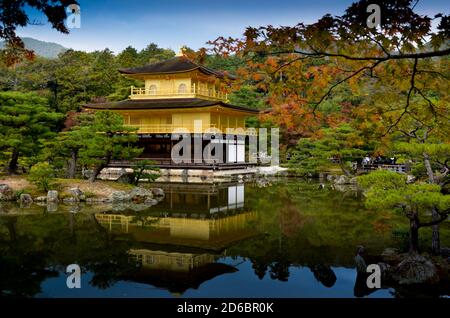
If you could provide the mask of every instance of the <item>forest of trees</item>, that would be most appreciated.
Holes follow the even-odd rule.
[[[0,121],[3,125],[0,129],[0,163],[9,174],[28,171],[32,165],[43,160],[50,160],[60,176],[74,178],[81,165],[93,167],[95,176],[107,163],[98,160],[106,153],[100,153],[95,144],[105,144],[105,140],[98,140],[99,123],[95,124],[94,115],[81,114],[82,105],[88,103],[123,100],[128,98],[131,84],[139,88],[143,83],[120,75],[117,69],[138,66],[170,59],[176,55],[172,50],[160,48],[152,42],[144,49],[139,51],[130,46],[117,55],[108,49],[89,53],[80,51],[68,50],[60,54],[56,60],[37,57],[30,60],[23,57],[13,65],[8,65],[6,58],[0,59]],[[257,108],[267,107],[261,95],[250,86],[246,86],[231,95],[231,103]],[[224,58],[210,56],[204,63],[209,67],[235,72],[238,66]],[[124,139],[122,133],[130,129],[121,125],[121,117],[112,113],[105,112],[103,120],[108,125],[115,121],[114,137]],[[140,148],[124,146],[109,159],[132,158],[140,154]],[[127,145],[138,137],[132,133],[122,143]],[[105,127],[99,129],[105,131]]]

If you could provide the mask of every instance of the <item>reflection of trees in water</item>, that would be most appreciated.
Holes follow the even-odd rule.
[[[353,266],[354,248],[362,244],[369,247],[374,255],[387,246],[395,247],[397,242],[390,231],[377,232],[373,225],[382,215],[363,210],[361,202],[352,197],[344,197],[338,193],[326,190],[317,191],[317,184],[303,185],[286,183],[262,189],[246,188],[246,206],[257,212],[257,220],[252,221],[251,229],[264,235],[238,242],[226,249],[226,255],[232,257],[243,257],[251,262],[255,277],[285,281],[290,278],[290,266],[299,267],[308,267],[316,279],[325,287],[335,286],[336,276],[329,265],[349,267]],[[62,270],[66,265],[73,263],[80,264],[84,272],[89,271],[94,273],[90,284],[99,288],[107,288],[137,270],[135,263],[130,263],[127,250],[137,247],[130,234],[110,231],[99,223],[94,214],[79,213],[73,214],[51,214],[46,214],[12,217],[0,216],[0,295],[10,294],[28,297],[40,292],[40,284],[46,279],[59,273],[45,268]],[[149,214],[141,211],[135,219],[141,221],[143,226],[155,219]],[[391,221],[396,225],[395,217]]]
[[[278,262],[278,261],[267,263],[256,260],[251,260],[253,269],[255,274],[260,280],[264,278],[267,272],[269,273],[269,277],[274,280],[284,281],[288,281],[289,275],[290,275],[289,268],[291,264],[283,261]]]
[[[261,280],[265,277],[268,268],[268,264],[266,263],[260,262],[257,260],[251,260],[252,264],[252,267],[256,276]]]
[[[293,237],[301,230],[307,221],[306,217],[300,213],[300,207],[292,201],[289,197],[285,196],[286,197],[282,198],[285,203],[283,207],[278,211],[278,221],[280,225],[282,234],[288,238]]]
[[[0,230],[0,296],[5,297],[31,297],[40,292],[42,280],[52,277],[57,276],[57,272],[47,268],[46,259],[49,255],[51,251],[45,250],[38,252],[29,250],[29,246],[33,244],[34,238],[30,236],[17,233],[17,217],[8,217],[0,218],[0,227],[6,228],[6,235],[1,235],[5,232]]]
[[[99,288],[108,288],[121,278],[123,274],[136,269],[135,264],[129,261],[127,252],[131,246],[125,235],[120,237],[110,233],[97,223],[92,214],[67,214],[47,215],[43,214],[11,217],[7,216],[0,217],[0,295],[4,296],[31,297],[41,292],[41,285],[43,281],[51,277],[58,276],[60,271],[64,272],[66,266],[73,263],[80,264],[83,273],[87,271],[94,273],[90,284]],[[61,287],[66,288],[64,279]]]
[[[331,268],[331,267],[326,265],[320,264],[316,265],[310,266],[310,269],[312,272],[317,281],[318,281],[324,286],[328,288],[329,288],[333,287],[337,279],[337,278],[334,272]]]
[[[275,262],[269,265],[269,272],[271,279],[287,282],[290,274],[289,270],[290,264],[287,262]]]

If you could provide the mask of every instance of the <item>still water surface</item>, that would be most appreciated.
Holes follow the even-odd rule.
[[[406,248],[407,230],[404,217],[388,211],[369,211],[365,209],[361,194],[354,191],[319,190],[316,182],[278,180],[264,186],[253,183],[209,185],[162,184],[166,194],[162,202],[150,208],[120,205],[76,206],[59,205],[56,209],[35,205],[25,208],[3,204],[0,211],[0,295],[26,297],[370,297],[441,296],[439,292],[423,293],[406,289],[398,290],[388,287],[374,291],[357,284],[353,258],[357,245],[365,245],[369,258],[382,252],[385,247]],[[81,289],[67,289],[65,266],[76,263],[82,268]],[[442,229],[442,245],[448,246],[450,242],[448,222]],[[430,245],[428,232],[423,231],[423,249]]]

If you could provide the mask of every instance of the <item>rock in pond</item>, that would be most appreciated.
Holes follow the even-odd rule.
[[[147,199],[151,199],[153,198],[153,194],[152,191],[141,187],[134,187],[129,193],[130,196],[132,201],[136,203],[141,203],[145,202]]]
[[[111,198],[103,197],[94,197],[92,198],[86,198],[86,203],[93,204],[100,204],[109,203],[113,200]]]
[[[68,198],[64,198],[63,201],[62,199],[63,203],[69,203],[71,204],[79,202],[79,200],[77,198],[73,197],[66,197]]]
[[[151,198],[147,198],[144,202],[147,206],[150,206],[158,204],[158,200],[152,199]]]
[[[7,201],[14,200],[14,192],[12,188],[9,185],[5,184],[0,184],[0,201]]]
[[[21,203],[27,204],[31,204],[33,201],[33,200],[30,194],[26,194],[25,193],[21,194],[18,201]]]
[[[129,193],[125,191],[115,191],[111,193],[110,198],[111,202],[115,203],[118,202],[124,202],[131,201],[131,197]]]
[[[350,184],[350,181],[348,177],[344,175],[342,175],[338,176],[335,180],[334,183],[338,185],[349,184]]]
[[[397,267],[394,269],[392,277],[398,283],[403,285],[420,284],[431,283],[435,283],[439,281],[439,277],[437,272],[436,267],[433,263],[422,255],[415,254],[413,255],[409,255],[399,263]]]
[[[73,198],[74,198],[78,201],[85,201],[86,199],[85,195],[83,191],[77,187],[69,189],[69,192]]]
[[[58,196],[59,196],[58,191],[54,190],[50,190],[49,192],[48,190],[47,197],[47,202],[57,202],[59,201]]]
[[[164,191],[162,190],[164,189],[158,188],[153,188],[152,191],[153,195],[156,196],[161,196],[161,197],[165,195]]]
[[[47,201],[47,197],[45,196],[39,196],[35,198],[34,201],[39,202],[45,202]]]

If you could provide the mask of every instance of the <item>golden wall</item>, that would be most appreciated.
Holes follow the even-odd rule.
[[[217,128],[225,133],[227,128],[240,128],[245,129],[245,119],[248,115],[246,113],[224,109],[217,110],[216,106],[211,108],[193,108],[184,110],[180,109],[174,110],[124,110],[116,111],[123,116],[125,124],[139,129],[138,133],[142,134],[157,133],[170,133],[177,129],[185,129],[192,133],[196,124],[201,120],[201,129],[203,133],[208,129],[213,128]]]

